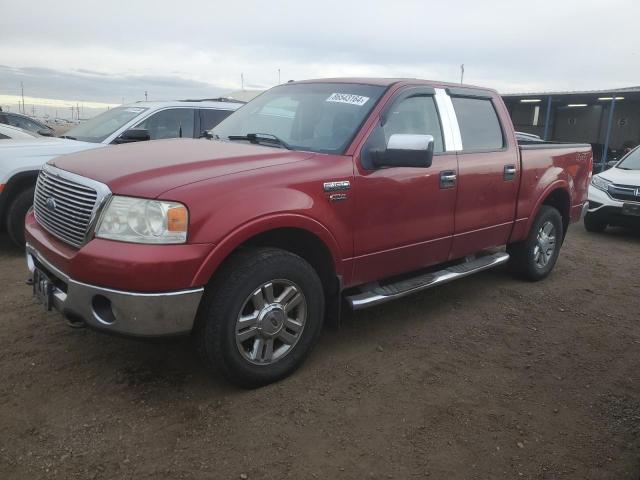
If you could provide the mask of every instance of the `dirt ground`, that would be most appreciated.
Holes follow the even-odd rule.
[[[604,234],[587,234],[579,224],[571,229],[554,274],[544,282],[532,284],[512,279],[504,269],[493,270],[390,304],[347,316],[341,330],[327,328],[308,362],[294,376],[278,384],[251,391],[239,390],[207,374],[191,351],[189,340],[149,343],[68,328],[55,313],[45,314],[31,299],[22,255],[0,239],[0,479],[76,478],[195,479],[305,479],[418,478],[451,479],[640,479],[640,234],[611,229]]]

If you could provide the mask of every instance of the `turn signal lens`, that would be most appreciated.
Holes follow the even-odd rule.
[[[167,209],[167,230],[171,232],[186,232],[188,224],[188,213],[186,207],[182,206],[178,206]]]

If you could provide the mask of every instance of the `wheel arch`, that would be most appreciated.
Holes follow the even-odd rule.
[[[548,186],[547,188],[539,198],[527,222],[525,237],[531,229],[533,224],[539,213],[540,209],[543,205],[551,206],[557,209],[561,215],[563,223],[563,236],[565,235],[570,222],[570,197],[568,185],[562,181],[558,181]]]
[[[301,215],[276,215],[255,220],[240,227],[229,234],[216,244],[205,260],[193,279],[193,286],[201,286],[206,284],[211,280],[222,263],[238,249],[254,246],[267,246],[284,249],[300,256],[309,262],[318,272],[322,280],[330,276],[342,275],[341,262],[342,256],[337,242],[328,229],[315,220]]]

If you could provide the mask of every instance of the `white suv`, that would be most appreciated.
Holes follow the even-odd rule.
[[[49,160],[60,155],[101,147],[110,144],[128,143],[138,141],[181,137],[197,139],[245,103],[224,98],[215,100],[187,101],[141,102],[111,109],[72,128],[59,138],[36,138],[16,140],[5,139],[0,142],[0,230],[6,230],[14,243],[21,247],[24,243],[24,218],[33,201],[35,183],[41,166]]]
[[[593,232],[602,232],[608,225],[628,227],[640,227],[640,147],[637,147],[626,155],[612,168],[594,176],[589,187],[588,201],[589,205],[584,221],[586,229]]]

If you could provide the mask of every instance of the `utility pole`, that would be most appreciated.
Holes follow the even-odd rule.
[[[20,82],[21,88],[22,106],[22,112],[24,115],[25,111],[24,96],[24,92],[23,83],[22,81]]]
[[[460,68],[461,70],[461,77],[460,81],[461,85],[463,83],[464,73],[464,64],[461,64]]]
[[[242,72],[241,74],[241,90],[245,91],[244,90],[244,77]]]

